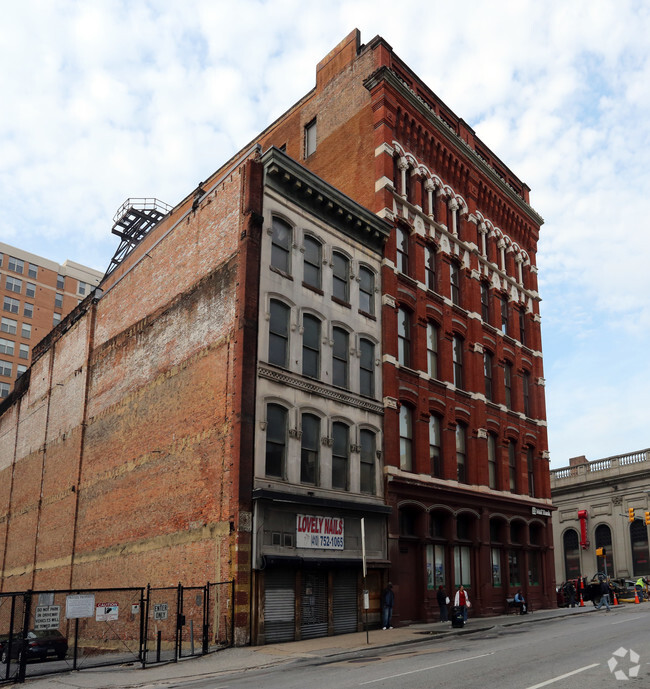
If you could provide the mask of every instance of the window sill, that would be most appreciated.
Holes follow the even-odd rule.
[[[351,305],[350,303],[340,299],[338,297],[332,296],[331,299],[333,302],[338,304],[346,308],[351,309]]]
[[[303,287],[310,290],[317,294],[321,296],[325,295],[324,294],[323,290],[304,281],[303,280],[302,285]]]
[[[269,270],[282,276],[283,277],[293,281],[293,279],[292,275],[274,266],[270,265]]]
[[[374,315],[360,309],[359,308],[358,313],[363,316],[374,321],[378,320],[377,319]]]

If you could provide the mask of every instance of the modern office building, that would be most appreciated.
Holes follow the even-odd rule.
[[[0,398],[7,397],[15,381],[30,365],[33,346],[67,315],[101,280],[103,273],[68,260],[61,265],[55,262],[0,242],[0,297],[2,301],[2,312],[0,324]]]

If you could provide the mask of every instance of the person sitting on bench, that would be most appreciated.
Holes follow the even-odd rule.
[[[527,613],[527,608],[525,600],[522,593],[520,588],[515,595],[514,599],[514,603],[515,607],[519,608],[519,614],[523,615]]]

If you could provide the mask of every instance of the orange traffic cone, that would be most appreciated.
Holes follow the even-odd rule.
[[[580,595],[580,600],[579,607],[585,607],[585,605],[583,599],[582,592]]]
[[[616,606],[618,605],[618,602],[615,591],[613,593],[613,605]]]
[[[638,592],[635,587],[635,604],[639,604],[640,602],[638,594]]]

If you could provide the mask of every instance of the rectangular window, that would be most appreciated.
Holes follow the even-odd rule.
[[[282,406],[272,404],[267,406],[266,448],[265,471],[266,475],[280,478],[284,478],[284,471],[286,455],[287,435],[287,411]]]
[[[17,334],[17,321],[6,317],[2,317],[0,325],[0,331],[10,334]]]
[[[493,365],[493,357],[491,353],[487,351],[484,351],[484,373],[485,395],[488,401],[493,401],[493,383],[492,379]]]
[[[349,429],[344,423],[335,422],[332,427],[333,434],[332,455],[332,488],[343,490],[348,490],[349,442]]]
[[[412,471],[412,440],[413,436],[412,421],[412,412],[410,408],[403,404],[400,408],[399,426],[400,432],[400,469],[408,471]]]
[[[496,439],[495,434],[489,433],[487,438],[488,460],[488,475],[489,487],[492,489],[497,489],[497,472],[496,449]]]
[[[523,309],[518,310],[519,328],[519,340],[523,346],[526,344],[525,330],[525,313]]]
[[[469,589],[471,586],[471,569],[470,565],[471,559],[469,546],[454,546],[454,553],[455,583],[457,587],[460,584]]]
[[[9,384],[4,382],[0,382],[0,398],[4,398],[8,397],[10,390],[10,386]]]
[[[63,306],[63,294],[59,293],[55,293],[55,308],[61,309]]]
[[[481,294],[481,315],[484,322],[489,324],[490,320],[489,313],[490,300],[490,296],[489,287],[487,283],[481,282],[480,290]]]
[[[319,461],[320,435],[320,419],[314,415],[308,414],[303,414],[302,418],[301,455],[301,461],[300,482],[315,485],[317,481]]]
[[[461,483],[467,483],[466,460],[466,426],[459,422],[456,425],[456,448],[457,470],[457,480]]]
[[[405,366],[410,367],[411,363],[410,321],[411,317],[409,312],[402,308],[398,309],[398,364]]]
[[[11,256],[10,255],[8,263],[8,269],[20,274],[24,273],[24,261]]]
[[[31,318],[33,315],[33,304],[25,302],[24,305],[23,313],[25,317],[27,317]]]
[[[458,389],[463,389],[463,339],[459,336],[454,336],[453,339],[452,351],[454,384]]]
[[[304,238],[304,253],[303,280],[305,284],[317,289],[321,289],[321,280],[322,248],[321,243],[309,235]]]
[[[349,301],[349,260],[344,256],[337,252],[333,252],[333,297],[347,304]]]
[[[13,366],[11,362],[0,360],[0,376],[11,377],[12,373]]]
[[[501,550],[498,548],[491,548],[492,574],[492,585],[495,587],[502,587],[501,561]]]
[[[408,275],[409,261],[409,234],[400,227],[396,227],[396,239],[397,243],[396,248],[396,262],[398,271],[402,272],[403,274]]]
[[[30,263],[28,265],[28,275],[30,278],[34,278],[34,279],[38,277],[38,266]]]
[[[65,277],[59,274],[57,276],[57,280],[56,289],[60,290],[64,290],[65,282]]]
[[[335,386],[347,388],[348,384],[349,345],[349,335],[345,330],[335,327],[333,330],[333,351],[332,374],[332,382]]]
[[[453,262],[450,265],[450,294],[452,303],[456,305],[460,306],[461,302],[460,291],[460,268],[457,263]]]
[[[288,362],[289,338],[289,324],[290,308],[285,304],[276,300],[271,300],[270,305],[269,340],[269,346],[268,359],[270,363],[287,368]]]
[[[16,376],[17,378],[21,376],[27,369],[27,366],[20,364],[18,364],[16,368]]]
[[[438,354],[438,327],[433,323],[429,322],[427,325],[427,357],[428,375],[433,378],[438,378],[437,364]]]
[[[30,298],[34,298],[35,296],[36,289],[36,285],[32,283],[27,282],[26,287],[25,296]]]
[[[516,446],[514,441],[509,441],[508,446],[509,474],[509,491],[515,493],[516,491],[516,477]]]
[[[528,481],[528,492],[530,497],[535,497],[535,490],[534,467],[534,451],[532,447],[527,447],[526,452],[527,469]]]
[[[505,403],[507,408],[510,409],[512,408],[512,365],[508,362],[504,362],[504,376],[505,398]]]
[[[446,587],[445,564],[445,547],[442,545],[427,545],[427,569],[428,581],[433,580],[432,588],[436,589],[440,586]]]
[[[500,297],[500,304],[502,327],[502,332],[507,335],[508,331],[508,302],[506,297]]]
[[[31,324],[26,323],[22,323],[21,328],[21,337],[25,339],[29,339],[31,338],[32,328]]]
[[[306,313],[303,317],[303,343],[302,374],[314,378],[320,378],[320,351],[321,329],[321,323],[319,319]]]
[[[29,349],[28,345],[24,344],[20,344],[19,347],[19,358],[24,359],[29,359]]]
[[[530,393],[530,374],[528,371],[524,371],[522,379],[522,385],[523,399],[524,411],[525,415],[529,417],[531,416]]]
[[[87,290],[88,286],[85,282],[79,281],[78,282],[78,290],[77,290],[79,295],[85,295]]]
[[[508,553],[509,567],[509,582],[511,587],[521,586],[521,577],[519,561],[519,555],[517,551],[510,550]]]
[[[5,354],[10,356],[14,356],[15,342],[2,338],[0,338],[0,354]]]
[[[13,313],[19,313],[19,308],[20,304],[19,300],[6,296],[4,298],[4,302],[3,306],[4,310]]]
[[[436,254],[435,247],[429,246],[425,246],[425,269],[426,285],[429,290],[435,291],[436,285]]]
[[[365,267],[361,267],[359,271],[359,310],[370,315],[375,315],[375,276],[373,272]]]
[[[14,278],[8,275],[6,278],[5,286],[7,290],[17,293],[21,293],[22,287],[22,279]]]
[[[375,433],[369,430],[363,429],[360,433],[360,492],[374,495],[376,491],[375,478],[375,470],[376,440]]]
[[[316,151],[317,143],[317,122],[315,118],[305,125],[304,132],[304,141],[305,159],[311,155]]]
[[[53,315],[53,327],[54,327],[60,323],[62,318],[62,316],[60,313],[56,313],[56,311]]]
[[[441,477],[442,473],[441,468],[441,436],[440,419],[435,415],[431,415],[429,423],[429,438],[430,460],[430,467],[431,475],[435,477]]]
[[[374,379],[375,349],[374,345],[371,341],[364,339],[360,339],[360,394],[370,397],[374,397],[375,393]]]

